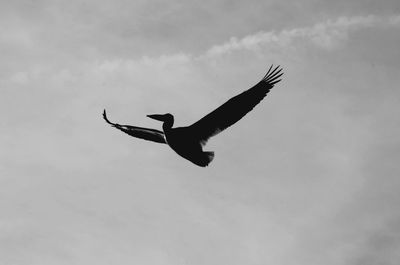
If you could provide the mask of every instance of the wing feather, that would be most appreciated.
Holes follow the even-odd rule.
[[[166,143],[164,135],[165,134],[161,131],[153,129],[139,127],[128,125],[122,125],[115,123],[110,122],[107,117],[106,115],[106,111],[104,109],[103,116],[103,117],[107,123],[108,123],[114,127],[134,137],[142,139],[160,143]]]
[[[281,81],[280,77],[283,75],[282,68],[279,66],[273,68],[272,64],[267,73],[261,81],[254,86],[238,95],[230,99],[222,105],[189,127],[193,130],[193,135],[196,135],[203,145],[205,144],[209,138],[217,134],[235,123],[243,117],[257,105],[266,95],[275,84]]]

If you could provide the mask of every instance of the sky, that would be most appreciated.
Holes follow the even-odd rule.
[[[400,51],[400,4],[398,0],[372,1],[368,0],[230,1],[215,0],[195,1],[94,0],[82,1],[0,1],[0,264],[17,265],[80,264],[205,265],[221,264],[276,265],[396,265],[400,259]],[[283,79],[254,110],[232,127],[211,139],[205,149],[215,151],[214,161],[206,168],[200,168],[181,158],[166,146],[129,137],[105,123],[101,116],[105,107],[112,122],[161,129],[161,123],[147,118],[147,114],[174,113],[176,126],[190,125],[230,98],[257,83],[272,64],[281,65],[285,73]]]

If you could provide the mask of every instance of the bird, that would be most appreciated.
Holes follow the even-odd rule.
[[[174,122],[174,117],[171,113],[146,115],[148,117],[163,122],[162,127],[162,131],[154,129],[140,127],[129,125],[122,125],[109,121],[106,114],[106,110],[103,111],[103,117],[106,122],[112,126],[131,136],[142,139],[168,145],[179,155],[196,165],[202,167],[206,167],[214,158],[214,151],[204,151],[203,149],[210,137],[215,136],[241,119],[257,105],[261,102],[274,85],[281,81],[281,77],[283,73],[282,69],[279,65],[275,67],[271,65],[268,71],[262,79],[256,85],[233,97],[217,108],[199,120],[189,126],[173,128]]]

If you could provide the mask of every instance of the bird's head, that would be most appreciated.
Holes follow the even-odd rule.
[[[157,114],[147,115],[147,117],[160,121],[164,122],[164,126],[165,125],[168,127],[172,127],[172,126],[174,122],[174,118],[172,114],[168,113],[164,114]]]

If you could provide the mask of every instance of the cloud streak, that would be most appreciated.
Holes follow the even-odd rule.
[[[349,34],[356,31],[369,28],[388,27],[400,28],[400,15],[386,16],[369,15],[367,16],[359,16],[347,17],[343,16],[335,19],[317,23],[311,26],[288,29],[277,31],[263,31],[240,38],[236,37],[232,37],[227,41],[221,44],[217,44],[199,54],[184,52],[154,56],[147,56],[145,55],[138,59],[113,59],[91,62],[84,67],[91,73],[97,73],[101,76],[105,76],[122,71],[128,75],[130,70],[137,69],[133,72],[142,72],[141,68],[155,67],[156,69],[167,68],[170,66],[177,67],[182,67],[195,61],[216,58],[223,55],[245,50],[255,52],[262,52],[270,47],[291,48],[307,43],[319,48],[327,51],[339,48],[344,43],[350,38]],[[34,68],[25,72],[21,71],[14,73],[10,76],[8,82],[19,84],[26,84],[32,81],[48,75],[55,76],[61,75],[66,79],[75,79],[73,74],[77,69],[42,69]],[[78,69],[80,73],[86,69]],[[64,73],[68,73],[67,77]]]
[[[309,42],[320,48],[328,50],[333,49],[339,46],[347,39],[350,32],[366,28],[382,26],[392,26],[396,27],[400,26],[400,15],[387,17],[381,17],[374,15],[366,16],[340,17],[334,20],[329,20],[306,27],[287,29],[278,32],[272,31],[265,32],[263,31],[241,38],[233,37],[228,41],[222,44],[211,47],[205,54],[210,57],[221,55],[239,50],[256,50],[268,45],[273,45],[286,47],[292,45],[296,41],[301,40]]]

